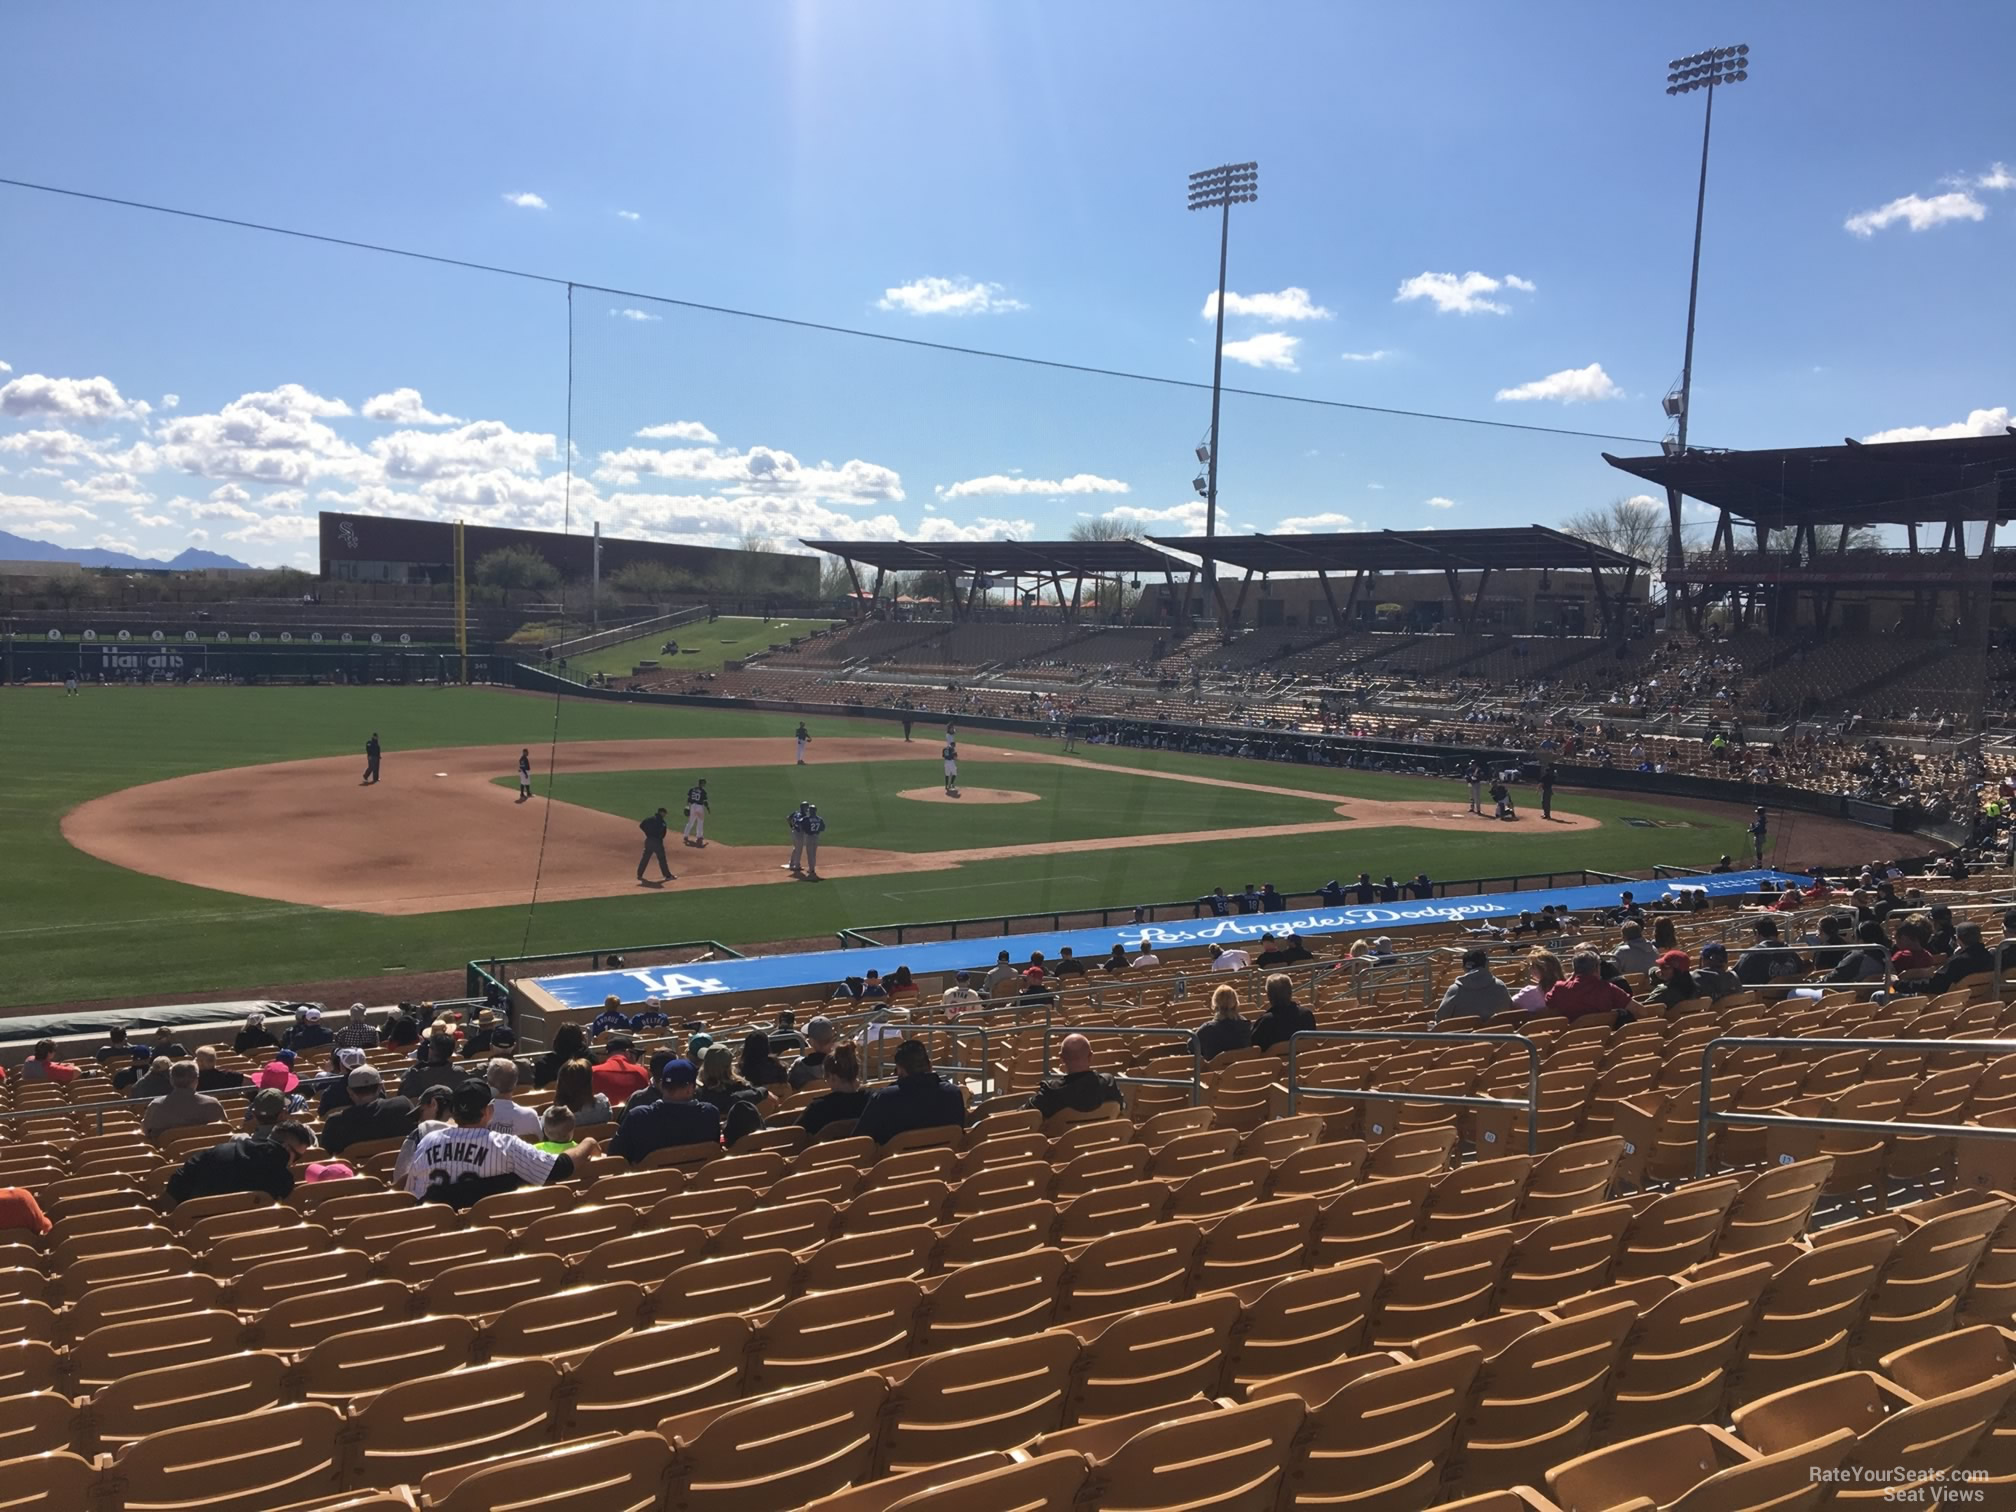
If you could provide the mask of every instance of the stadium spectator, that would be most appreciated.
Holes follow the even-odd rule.
[[[1839,955],[1823,959],[1818,964],[1826,968],[1825,982],[1832,984],[1848,984],[1886,980],[1889,967],[1890,945],[1881,925],[1871,919],[1857,925],[1855,930],[1856,948]]]
[[[188,1051],[182,1043],[174,1038],[171,1030],[164,1026],[156,1029],[153,1039],[149,1047],[151,1055],[156,1058],[165,1058],[171,1062],[188,1058]]]
[[[475,1025],[467,1034],[462,1048],[465,1055],[473,1057],[487,1055],[494,1052],[500,1030],[495,1011],[487,1006],[478,1011]],[[632,1028],[639,1027],[633,1018]]]
[[[945,1126],[964,1127],[965,1103],[962,1090],[934,1073],[927,1048],[922,1041],[911,1037],[900,1042],[894,1056],[898,1076],[894,1084],[872,1095],[857,1120],[856,1133],[883,1145],[900,1133]]]
[[[427,1135],[450,1125],[453,1089],[445,1084],[428,1087],[415,1102],[417,1116],[414,1128],[403,1140],[390,1177],[390,1185],[403,1188],[418,1142]]]
[[[1252,1025],[1252,1047],[1264,1052],[1270,1051],[1277,1045],[1285,1045],[1294,1033],[1313,1030],[1317,1027],[1313,1013],[1294,1000],[1292,980],[1285,974],[1276,973],[1267,977],[1264,984],[1265,1008]]]
[[[1765,915],[1753,921],[1753,929],[1757,937],[1756,943],[1739,958],[1735,967],[1735,975],[1745,986],[1753,987],[1776,981],[1792,979],[1804,974],[1805,967],[1802,958],[1780,940],[1778,920]]]
[[[837,1122],[858,1120],[870,1097],[859,1085],[861,1071],[858,1053],[852,1044],[842,1043],[829,1054],[826,1067],[827,1092],[815,1098],[805,1106],[800,1119],[801,1127],[809,1138],[816,1140],[827,1126]]]
[[[242,1028],[234,1038],[233,1049],[235,1053],[246,1053],[279,1048],[279,1042],[266,1027],[266,1015],[256,1011],[247,1015]]]
[[[778,1054],[790,1051],[801,1051],[806,1043],[795,1025],[795,1011],[791,1009],[779,1009],[774,1023],[767,1031],[772,1052]],[[899,968],[898,974],[908,983],[909,979],[907,968]]]
[[[1708,997],[1712,1003],[1745,992],[1748,986],[1728,968],[1727,947],[1720,941],[1710,941],[1701,947],[1699,964],[1692,974],[1699,995]]]
[[[1262,912],[1261,894],[1249,880],[1239,893],[1232,895],[1232,901],[1236,913],[1243,916]]]
[[[1199,900],[1199,905],[1214,917],[1227,917],[1231,912],[1231,904],[1221,885]]]
[[[1352,902],[1359,905],[1369,905],[1377,901],[1377,889],[1370,879],[1369,872],[1360,871],[1350,891]]]
[[[907,965],[900,964],[885,982],[885,990],[890,1001],[913,1002],[919,997],[919,989]],[[773,1038],[772,1050],[783,1048],[796,1048],[792,1045],[777,1046]],[[791,1037],[795,1042],[798,1038],[794,1033]]]
[[[1667,1009],[1700,996],[1691,972],[1691,960],[1686,953],[1678,950],[1669,950],[1659,955],[1655,963],[1657,981],[1644,997],[1645,1003]]]
[[[402,1076],[398,1094],[410,1099],[417,1099],[427,1088],[435,1086],[454,1087],[461,1079],[453,1064],[456,1046],[451,1036],[429,1036],[422,1046],[421,1060]]]
[[[1320,891],[1321,902],[1326,906],[1339,906],[1345,901],[1345,888],[1334,878],[1326,882]]]
[[[278,1201],[288,1198],[295,1184],[295,1168],[315,1142],[314,1132],[299,1122],[279,1122],[268,1139],[229,1139],[189,1156],[166,1184],[165,1195],[172,1206],[195,1198],[247,1191],[266,1193]]]
[[[1433,1022],[1438,1024],[1453,1018],[1473,1017],[1487,1021],[1512,1006],[1512,994],[1491,971],[1489,953],[1481,948],[1464,951],[1462,958],[1462,971],[1447,988],[1433,1016]]]
[[[707,1048],[700,1066],[698,1099],[714,1108],[720,1117],[724,1144],[731,1147],[747,1134],[760,1127],[762,1122],[761,1109],[767,1095],[763,1088],[753,1087],[735,1077],[733,1055],[726,1045],[714,1044]]]
[[[217,1062],[218,1053],[214,1045],[199,1045],[193,1056],[198,1069],[197,1089],[202,1092],[242,1087],[248,1084],[248,1077],[241,1073],[221,1069]]]
[[[1160,957],[1153,951],[1144,935],[1139,953],[1132,962],[1132,970],[1151,970],[1161,966]]]
[[[108,1030],[108,1040],[94,1051],[95,1058],[101,1062],[126,1059],[132,1056],[137,1048],[130,1043],[127,1029],[122,1026],[115,1026]]]
[[[0,1230],[15,1230],[37,1235],[45,1235],[54,1227],[31,1190],[0,1184]]]
[[[836,1040],[836,1032],[831,1019],[823,1015],[818,1015],[808,1021],[805,1031],[807,1048],[790,1066],[788,1076],[790,1087],[794,1092],[801,1090],[809,1083],[823,1078],[826,1073],[826,1064]]]
[[[1400,895],[1400,888],[1391,874],[1386,874],[1379,885],[1378,890],[1378,900],[1382,903],[1390,903],[1399,901]]]
[[[605,1033],[628,1030],[632,1027],[630,1019],[623,1009],[621,998],[613,994],[605,997],[602,1009],[588,1027],[587,1034],[590,1039],[598,1039]]]
[[[1892,969],[1900,979],[1923,977],[1931,973],[1937,964],[1927,945],[1931,926],[1924,915],[1914,913],[1901,920],[1896,927],[1896,946],[1892,955]]]
[[[858,996],[863,1001],[887,1002],[888,998],[888,991],[877,968],[869,968],[865,973]]]
[[[1958,925],[1954,932],[1954,948],[1943,966],[1934,972],[1926,986],[1927,993],[1934,995],[1950,991],[1968,977],[1983,974],[1992,974],[1995,970],[1995,958],[1985,945],[1981,926],[1969,920]]]
[[[1407,890],[1412,897],[1419,900],[1431,899],[1433,895],[1433,885],[1427,873],[1423,871],[1418,873],[1407,885]]]
[[[630,1027],[635,1031],[656,1030],[670,1028],[672,1020],[664,1011],[662,1001],[649,998],[638,1012],[631,1016]],[[515,1032],[506,1025],[501,1024],[492,1032],[492,1044],[503,1043],[503,1037],[508,1035],[515,1043]]]
[[[1668,914],[1661,914],[1653,920],[1653,948],[1660,954],[1680,948],[1677,936],[1677,931],[1673,917]]]
[[[745,1035],[736,1071],[742,1081],[754,1087],[765,1088],[789,1081],[787,1071],[771,1052],[769,1034],[763,1030],[752,1030]]]
[[[170,1072],[171,1062],[164,1058],[154,1058],[142,1047],[136,1050],[133,1062],[128,1071],[134,1073],[134,1079],[123,1088],[123,1095],[132,1099],[157,1098],[166,1094],[172,1087]],[[119,1084],[115,1076],[115,1087]]]
[[[1645,940],[1642,924],[1636,920],[1626,920],[1620,927],[1620,942],[1612,952],[1612,962],[1620,973],[1632,975],[1648,974],[1658,959],[1659,953],[1652,944]]]
[[[656,1076],[659,1098],[627,1109],[609,1148],[634,1166],[661,1148],[702,1143],[718,1143],[721,1135],[721,1114],[712,1104],[697,1100],[697,1074],[691,1062],[675,1057],[662,1063]]]
[[[414,1130],[420,1118],[414,1103],[404,1097],[385,1097],[381,1072],[365,1064],[350,1071],[346,1079],[346,1093],[350,1104],[325,1117],[320,1134],[323,1147],[333,1155],[340,1154],[351,1145],[403,1137]]]
[[[1554,952],[1536,947],[1527,954],[1528,983],[1512,995],[1512,1007],[1529,1016],[1545,1014],[1547,993],[1564,977],[1561,959]]]
[[[547,1107],[542,1117],[541,1138],[534,1146],[544,1152],[556,1154],[565,1152],[575,1141],[575,1121],[572,1111],[557,1105]]]
[[[1110,1104],[1117,1108],[1124,1105],[1124,1095],[1114,1078],[1093,1069],[1091,1043],[1084,1034],[1065,1035],[1059,1046],[1058,1059],[1061,1075],[1044,1079],[1027,1105],[1046,1119],[1065,1110],[1092,1113]]]
[[[1601,958],[1591,951],[1580,951],[1572,958],[1572,974],[1555,985],[1547,995],[1547,1013],[1567,1017],[1571,1022],[1586,1016],[1615,1012],[1619,1024],[1632,1019],[1633,1000],[1630,994],[1618,984],[1603,980]]]
[[[1930,927],[1925,948],[1935,957],[1944,957],[1952,954],[1956,947],[1957,932],[1954,925],[1950,907],[1944,904],[1935,904],[1929,910]]]
[[[328,1071],[314,1079],[309,1088],[317,1098],[319,1114],[324,1117],[349,1105],[347,1078],[350,1072],[366,1063],[364,1050],[357,1048],[340,1048],[331,1043]]]
[[[1260,969],[1278,968],[1315,959],[1314,953],[1309,951],[1300,934],[1291,934],[1260,953],[1255,962]]]
[[[1102,963],[1103,970],[1110,974],[1121,974],[1130,968],[1124,948],[1119,942],[1115,942],[1108,956]]]
[[[378,1046],[381,1041],[380,1031],[368,1021],[367,1011],[363,1003],[355,1002],[349,1007],[347,1021],[334,1035],[334,1043],[341,1047],[369,1050]]]
[[[404,1188],[423,1201],[443,1202],[459,1210],[472,1206],[484,1197],[530,1184],[541,1185],[572,1179],[575,1161],[598,1152],[594,1140],[583,1140],[558,1155],[540,1151],[521,1138],[490,1127],[491,1097],[487,1084],[472,1078],[459,1083],[450,1097],[452,1125],[432,1131],[418,1141],[404,1179]]]
[[[982,992],[989,999],[998,999],[1011,995],[1019,986],[1020,973],[1012,964],[1009,951],[1002,950],[997,953],[997,962],[987,973],[983,980]]]
[[[627,1033],[610,1036],[608,1043],[608,1053],[593,1069],[592,1078],[594,1089],[605,1098],[611,1108],[621,1106],[632,1094],[647,1085],[650,1079],[648,1069],[633,1058],[634,1042]]]
[[[578,1024],[564,1024],[554,1031],[549,1050],[532,1058],[535,1084],[542,1087],[554,1084],[562,1067],[572,1062],[589,1060],[588,1039]]]
[[[1059,977],[1086,975],[1086,969],[1083,963],[1075,957],[1072,947],[1065,946],[1060,948],[1054,970],[1054,974]]]
[[[1247,1048],[1252,1044],[1253,1027],[1243,1018],[1238,990],[1230,984],[1221,984],[1213,989],[1210,999],[1212,1017],[1195,1031],[1192,1037],[1192,1050],[1207,1064],[1220,1054]]]
[[[321,1023],[322,1016],[320,1008],[312,1005],[304,1005],[296,1009],[295,1021],[286,1036],[283,1046],[298,1053],[319,1048],[331,1042],[333,1035]]]
[[[248,1099],[240,1128],[243,1137],[255,1140],[270,1140],[290,1110],[288,1095],[276,1088],[261,1088]]]
[[[408,1005],[401,1004],[393,1017],[388,1020],[382,1032],[382,1044],[389,1053],[410,1055],[420,1045],[421,1035],[419,1022],[408,1009]]]
[[[1236,947],[1228,948],[1212,943],[1207,950],[1210,962],[1209,970],[1221,972],[1234,972],[1249,969],[1252,964],[1251,957],[1244,949]]]
[[[948,1010],[947,1017],[956,1020],[960,1010],[980,1002],[983,996],[971,986],[971,973],[963,970],[956,974],[954,984],[941,994],[941,1004]]]
[[[518,1067],[512,1059],[499,1057],[490,1059],[485,1069],[485,1081],[491,1093],[491,1114],[489,1127],[534,1143],[540,1136],[541,1118],[538,1112],[515,1101],[514,1097],[519,1081]]]
[[[61,1084],[74,1081],[80,1075],[78,1066],[55,1060],[56,1047],[53,1040],[44,1039],[37,1042],[19,1070],[20,1079],[24,1082],[48,1081]]]
[[[1275,912],[1284,911],[1287,906],[1286,900],[1271,880],[1263,884],[1260,899],[1261,912]]]
[[[1996,948],[1996,968],[1999,975],[2006,975],[2016,963],[2016,907],[2005,911],[2002,920],[2003,935]]]
[[[561,1068],[555,1084],[554,1103],[567,1107],[574,1114],[579,1125],[584,1126],[613,1122],[614,1114],[608,1098],[593,1085],[593,1065],[584,1058],[571,1061]]]
[[[169,1071],[170,1090],[152,1101],[146,1109],[142,1122],[143,1131],[148,1138],[156,1140],[173,1128],[225,1122],[224,1109],[219,1101],[198,1091],[199,1070],[194,1061],[182,1060],[171,1063]]]

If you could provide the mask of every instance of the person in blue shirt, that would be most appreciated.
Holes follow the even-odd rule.
[[[966,1112],[963,1091],[933,1071],[925,1042],[914,1038],[902,1040],[893,1056],[898,1075],[894,1084],[873,1094],[857,1120],[855,1135],[871,1137],[880,1145],[903,1133],[944,1126],[964,1127]]]
[[[590,1023],[587,1036],[592,1040],[597,1039],[607,1032],[628,1030],[634,1027],[631,1017],[623,1012],[620,998],[612,994],[605,998],[602,1012]]]
[[[659,1069],[656,1084],[661,1096],[655,1101],[628,1108],[608,1148],[634,1165],[660,1149],[682,1145],[720,1141],[721,1116],[714,1106],[696,1100],[697,1074],[692,1062],[684,1059],[669,1059]]]

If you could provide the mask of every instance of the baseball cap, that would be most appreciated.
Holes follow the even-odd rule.
[[[1691,966],[1691,961],[1686,952],[1679,950],[1670,950],[1658,955],[1655,965],[1660,968],[1673,968],[1687,971]]]
[[[275,1052],[274,1059],[291,1068],[298,1056],[294,1050],[284,1048]]]
[[[337,1062],[349,1071],[364,1066],[366,1057],[363,1049],[355,1047],[346,1047],[338,1051]]]
[[[963,983],[969,981],[971,973],[965,970],[962,970],[956,973],[956,981]]]
[[[347,1087],[355,1089],[383,1086],[381,1073],[375,1068],[365,1065],[359,1065],[351,1070],[346,1080]]]
[[[349,1009],[349,1013],[352,1018],[363,1018],[366,1014],[366,1009],[364,1004],[360,1002],[354,1002]]]
[[[267,1063],[252,1079],[260,1088],[270,1088],[292,1093],[298,1086],[300,1081],[286,1061],[276,1059]]]
[[[349,1165],[341,1161],[314,1162],[305,1168],[303,1179],[308,1182],[316,1182],[353,1178],[357,1172]]]
[[[1701,948],[1701,954],[1704,960],[1726,958],[1727,950],[1725,945],[1719,941],[1710,941]]]
[[[310,1007],[305,1010],[304,1019],[309,1023],[316,1023],[320,1021],[322,1015],[319,1007]]]
[[[809,1038],[823,1038],[834,1033],[833,1021],[825,1015],[816,1015],[806,1023],[805,1030]]]
[[[472,1121],[480,1117],[483,1111],[491,1103],[493,1094],[487,1083],[479,1079],[471,1078],[462,1081],[454,1088],[451,1099],[451,1109],[457,1122]]]
[[[697,1074],[692,1061],[682,1058],[675,1058],[665,1062],[659,1069],[658,1078],[662,1085],[671,1088],[692,1085],[697,1081]]]

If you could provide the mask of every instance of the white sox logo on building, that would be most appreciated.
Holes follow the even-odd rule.
[[[358,534],[353,523],[347,520],[338,522],[337,530],[339,538],[344,546],[348,549],[354,550],[358,548],[359,542]]]

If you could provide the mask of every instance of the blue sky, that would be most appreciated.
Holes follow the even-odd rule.
[[[1747,41],[1753,77],[1718,95],[1692,426],[1697,445],[1819,444],[1913,427],[1998,431],[2016,402],[2006,339],[2016,322],[2016,113],[2008,106],[2004,8],[1983,3],[1645,7],[977,3],[250,6],[90,8],[27,0],[9,7],[0,79],[11,109],[0,175],[372,240],[640,291],[1099,366],[1208,382],[1217,226],[1182,208],[1187,173],[1225,160],[1261,163],[1261,202],[1234,212],[1226,381],[1290,394],[1658,439],[1660,397],[1679,374],[1702,99],[1663,94],[1669,57]],[[1198,528],[1191,450],[1208,428],[1208,394],[865,343],[579,289],[572,304],[574,485],[564,482],[569,321],[564,290],[0,187],[0,529],[163,556],[194,542],[262,563],[308,563],[318,507],[729,542],[743,533],[1060,536],[1081,516],[1118,510],[1165,534]],[[1597,454],[1650,449],[1231,397],[1225,405],[1220,514],[1231,528],[1275,530],[1541,523],[1633,491]]]

